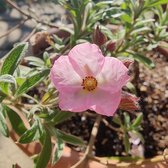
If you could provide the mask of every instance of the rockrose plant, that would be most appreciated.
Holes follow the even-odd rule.
[[[59,93],[59,106],[62,110],[66,110],[74,112],[80,112],[85,111],[89,109],[94,111],[102,115],[113,116],[118,107],[121,100],[121,92],[122,88],[127,82],[129,78],[128,74],[128,70],[126,66],[122,62],[116,58],[103,56],[102,52],[97,45],[89,43],[83,43],[76,46],[72,48],[67,56],[60,56],[55,62],[51,70],[50,76],[54,86],[58,89]]]
[[[59,160],[64,153],[64,148],[65,144],[76,145],[81,152],[85,151],[81,158],[76,157],[76,161],[74,165],[65,161],[67,168],[78,168],[87,167],[88,161],[93,160],[105,167],[104,162],[108,168],[109,163],[96,157],[96,147],[100,137],[101,145],[97,145],[102,149],[105,143],[109,149],[103,149],[101,155],[106,156],[106,152],[110,155],[117,155],[119,161],[126,157],[132,161],[144,157],[146,144],[142,134],[142,130],[143,114],[139,105],[140,95],[138,90],[140,73],[139,68],[140,64],[149,68],[154,68],[155,66],[149,55],[153,49],[157,50],[162,47],[163,41],[168,41],[168,34],[167,30],[168,20],[167,0],[111,0],[107,1],[89,0],[58,0],[58,2],[65,10],[63,18],[57,22],[58,17],[54,15],[57,11],[50,18],[51,22],[46,21],[46,17],[50,16],[51,13],[44,12],[45,19],[42,13],[39,18],[33,10],[21,5],[17,5],[18,1],[7,0],[1,3],[5,7],[9,6],[20,12],[23,17],[20,23],[7,31],[4,35],[0,35],[0,39],[6,37],[16,29],[24,24],[29,20],[33,20],[34,28],[30,34],[21,42],[14,45],[13,49],[0,60],[0,130],[3,135],[7,137],[12,136],[17,142],[17,144],[28,144],[34,142],[40,150],[33,153],[34,165],[35,168],[48,168],[53,166],[64,168],[66,167],[57,166]],[[158,116],[158,120],[164,121],[162,117]],[[155,121],[152,114],[151,122]],[[46,6],[49,1],[43,1]],[[63,159],[70,157],[68,154]],[[9,13],[11,8],[7,8]],[[69,133],[77,134],[76,136]],[[147,149],[151,149],[150,145]],[[157,87],[157,92],[160,92]],[[73,123],[68,125],[68,122]]]

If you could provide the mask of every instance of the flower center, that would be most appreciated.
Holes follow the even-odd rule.
[[[98,83],[96,79],[97,78],[95,78],[91,76],[87,76],[86,78],[85,76],[85,80],[84,78],[82,84],[84,90],[91,91],[92,91],[96,88]]]

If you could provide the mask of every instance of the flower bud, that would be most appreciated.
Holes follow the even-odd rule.
[[[116,46],[116,43],[111,41],[111,42],[108,43],[106,47],[108,51],[112,51],[111,52],[115,50]]]
[[[101,46],[107,41],[107,37],[103,34],[99,28],[99,26],[97,26],[93,34],[93,43],[98,44],[96,45]]]
[[[50,45],[47,40],[49,39],[47,39],[49,36],[48,32],[44,31],[40,31],[42,32],[38,32],[33,35],[30,39],[30,45],[32,46],[32,50],[34,55],[37,55],[41,53]]]
[[[48,33],[46,36],[46,40],[45,40],[50,46],[54,45],[54,43],[50,35]]]
[[[126,92],[122,92],[121,100],[120,103],[119,108],[122,110],[131,111],[135,111],[140,109],[139,104],[138,105],[139,98],[138,98],[134,95],[130,94]]]
[[[124,59],[126,60],[122,60],[123,64],[128,68],[131,66],[129,65],[132,65],[134,61],[130,59]]]

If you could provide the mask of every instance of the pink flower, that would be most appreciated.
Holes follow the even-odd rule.
[[[130,150],[130,154],[135,157],[139,157],[143,158],[144,156],[144,148],[142,144],[138,145],[132,145],[132,149]]]
[[[66,110],[74,112],[81,112],[89,109],[94,111],[100,114],[108,116],[113,116],[119,105],[121,98],[121,91],[122,87],[126,84],[129,78],[128,74],[128,70],[126,66],[119,60],[115,58],[109,57],[104,57],[98,46],[94,44],[87,43],[83,43],[75,46],[69,53],[68,56],[62,56],[57,59],[54,64],[51,70],[50,77],[51,75],[51,80],[59,92],[59,106],[62,110]]]

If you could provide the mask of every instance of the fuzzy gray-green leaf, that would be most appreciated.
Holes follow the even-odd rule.
[[[29,91],[31,88],[35,86],[40,82],[49,74],[49,70],[47,69],[42,71],[38,73],[35,73],[37,74],[31,76],[27,78],[24,82],[18,89],[19,90],[17,90],[15,95],[18,96]]]
[[[19,135],[21,135],[27,130],[20,116],[14,111],[9,107],[5,106],[5,111],[7,115],[11,125],[14,131]]]
[[[83,140],[73,135],[67,134],[59,130],[57,130],[57,137],[61,139],[70,144],[75,145],[84,145],[84,144]]]
[[[2,105],[0,105],[0,130],[3,135],[7,137],[9,136],[9,133],[5,118],[3,111],[4,110]]]
[[[8,53],[10,54],[7,54],[6,58],[3,63],[0,74],[2,75],[3,74],[10,74],[12,75],[17,67],[20,61],[22,56],[24,55],[28,48],[28,43],[21,43],[19,44]]]
[[[28,143],[32,142],[36,140],[38,140],[42,137],[43,133],[44,133],[43,128],[39,120],[38,119],[36,120],[35,121],[31,128],[24,133],[21,137],[19,141],[21,143]]]
[[[46,168],[48,163],[49,162],[52,150],[52,147],[51,138],[48,132],[46,131],[44,138],[42,151],[41,152],[39,155],[37,162],[35,166],[35,168]]]
[[[53,155],[52,159],[52,163],[53,165],[59,160],[63,153],[64,145],[64,141],[62,139],[58,138],[57,139],[56,143],[55,146],[56,144],[56,149]]]

